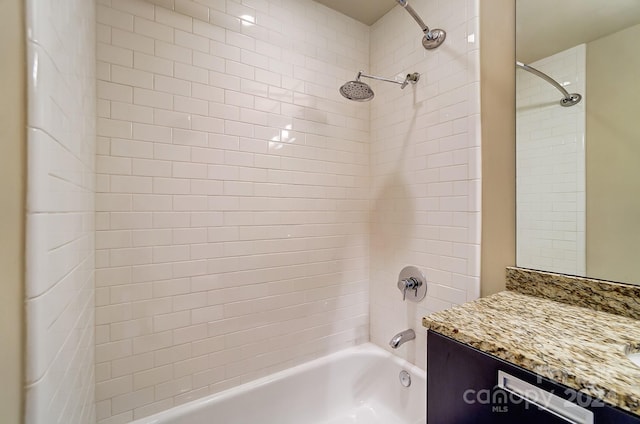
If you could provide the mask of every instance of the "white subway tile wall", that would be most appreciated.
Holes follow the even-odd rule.
[[[346,102],[338,93],[339,86],[369,64],[369,28],[310,0],[175,1],[97,0],[98,118],[96,220],[96,398],[99,423],[126,422],[242,383],[338,349],[369,340],[369,105]]]
[[[554,78],[571,93],[577,92],[585,96],[583,101],[571,107],[562,107],[559,103],[562,96],[558,90],[542,79],[522,70],[517,73],[517,265],[526,268],[539,269],[573,275],[584,275],[586,271],[586,244],[585,231],[586,209],[585,130],[586,46],[583,44],[529,64]]]
[[[396,85],[378,82],[371,83],[377,95],[371,105],[371,242],[370,301],[371,341],[390,350],[388,342],[397,332],[410,328],[416,329],[417,339],[402,346],[395,352],[425,369],[426,332],[421,330],[421,317],[479,297],[480,255],[480,171],[479,38],[478,0],[416,0],[411,4],[432,28],[444,28],[447,32],[446,42],[437,49],[428,51],[422,47],[420,29],[402,7],[395,8],[373,26],[371,32],[371,70],[374,74],[402,79],[407,73],[419,72],[421,77],[418,83],[402,90]],[[400,270],[407,265],[415,265],[423,271],[428,282],[427,297],[418,304],[402,301],[402,294],[396,286]]]
[[[94,1],[68,0],[53,2],[45,0],[28,0],[26,21],[28,41],[28,162],[26,274],[26,317],[27,327],[26,370],[26,423],[46,423],[83,424],[95,422],[94,331],[94,281],[95,159],[96,141],[95,114],[96,108],[95,79],[96,64],[95,41],[96,26]]]

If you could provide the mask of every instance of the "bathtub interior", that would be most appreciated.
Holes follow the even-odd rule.
[[[425,424],[426,410],[426,375],[423,371],[407,362],[369,343],[368,343],[327,356],[252,382],[135,422],[137,424],[243,424],[252,423],[273,424],[351,424],[355,423],[380,424]],[[412,383],[410,387],[402,387],[398,376],[403,369],[411,374]]]

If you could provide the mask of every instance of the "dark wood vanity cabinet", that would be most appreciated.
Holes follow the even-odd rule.
[[[545,378],[432,331],[429,331],[427,349],[427,424],[552,424],[581,423],[604,424],[640,424],[640,417],[633,415]]]

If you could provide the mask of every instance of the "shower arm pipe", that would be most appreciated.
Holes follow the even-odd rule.
[[[420,74],[416,73],[411,74],[407,74],[404,81],[399,81],[392,79],[376,76],[364,74],[364,71],[359,71],[356,80],[359,81],[361,77],[387,82],[393,83],[401,85],[401,88],[404,89],[409,83],[416,84],[420,78]]]
[[[421,28],[423,32],[427,37],[431,37],[431,31],[421,18],[408,2],[408,0],[396,0],[413,18],[418,24]]]
[[[549,76],[542,72],[528,65],[521,62],[516,61],[516,66],[539,77],[543,79],[552,85],[558,90],[562,93],[565,99],[572,99],[573,96],[563,87],[559,83]]]
[[[382,81],[393,83],[401,85],[405,83],[395,80],[387,78],[376,76],[364,74],[361,70],[356,79],[358,82],[361,77]]]

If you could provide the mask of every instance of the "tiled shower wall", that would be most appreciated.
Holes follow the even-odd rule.
[[[309,0],[187,1],[98,0],[98,103],[96,279],[96,393],[98,421],[106,423],[125,422],[253,379],[322,354],[369,340],[368,229],[369,203],[369,105],[347,102],[336,89],[369,63],[369,28]]]
[[[26,423],[43,423],[82,424],[95,422],[94,393],[94,269],[95,115],[95,7],[93,1],[79,0],[50,1],[46,0],[28,0],[26,4],[27,10],[28,64],[28,167],[26,273],[26,320],[27,324],[26,373]]]
[[[478,0],[417,0],[411,4],[432,28],[444,28],[447,32],[446,42],[436,50],[427,51],[421,45],[421,30],[401,7],[395,8],[373,26],[371,34],[371,71],[376,75],[404,77],[407,73],[420,72],[422,77],[416,85],[402,90],[396,85],[381,83],[373,84],[378,96],[372,101],[371,116],[371,289],[370,305],[371,341],[388,349],[388,342],[393,335],[407,328],[415,328],[417,339],[400,347],[396,353],[425,368],[425,332],[421,330],[421,316],[478,298],[480,286],[480,142]],[[406,265],[414,265],[422,269],[428,282],[427,297],[419,303],[402,302],[402,294],[396,287],[399,271]]]
[[[575,275],[586,275],[586,251],[585,228],[586,213],[585,184],[585,99],[573,107],[562,107],[559,103],[562,96],[556,88],[540,78],[522,70],[517,70],[517,123],[517,266]],[[585,96],[586,74],[586,46],[582,44],[530,64],[555,79],[571,93],[577,92]]]

